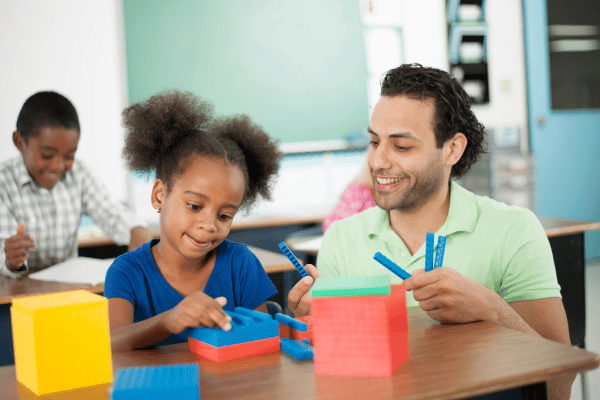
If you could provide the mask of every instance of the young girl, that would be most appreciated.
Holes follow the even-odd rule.
[[[145,172],[155,171],[156,177],[151,196],[152,205],[160,215],[160,239],[148,242],[135,251],[127,253],[117,258],[107,272],[105,283],[105,295],[109,300],[109,317],[113,350],[124,350],[186,341],[189,327],[220,327],[229,331],[231,318],[224,311],[239,306],[266,312],[265,301],[277,292],[260,263],[246,246],[226,241],[233,218],[240,209],[249,207],[259,195],[270,199],[270,182],[277,172],[281,155],[275,142],[246,116],[216,119],[211,118],[212,106],[191,94],[174,91],[158,94],[146,101],[132,105],[123,111],[126,134],[124,156],[130,169]]]

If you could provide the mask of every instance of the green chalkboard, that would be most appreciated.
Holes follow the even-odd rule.
[[[339,139],[358,131],[362,131],[368,126],[367,74],[363,33],[357,0],[124,0],[124,18],[129,99],[131,103],[143,100],[164,89],[173,88],[192,91],[213,102],[217,114],[245,113],[260,124],[273,136],[285,142]]]

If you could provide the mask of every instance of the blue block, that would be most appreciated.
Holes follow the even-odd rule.
[[[438,243],[436,251],[435,262],[434,269],[442,266],[445,248],[446,238],[446,236],[439,236],[438,239]]]
[[[280,344],[281,350],[294,358],[298,360],[309,359],[314,359],[313,351],[313,347],[309,343],[309,339],[299,340],[293,340],[285,338],[280,338]]]
[[[121,368],[117,372],[112,389],[111,400],[161,400],[169,398],[184,400],[200,400],[199,373],[199,367],[197,363],[191,363],[189,364],[171,365],[129,368]]]
[[[305,332],[308,331],[308,327],[306,323],[303,322],[290,317],[284,314],[280,313],[276,313],[275,316],[275,320],[282,324],[301,332]]]
[[[402,279],[407,279],[411,277],[411,274],[406,271],[400,267],[381,253],[377,252],[374,256],[374,259],[377,261],[389,270],[398,276]]]
[[[231,324],[233,328],[229,331],[224,331],[220,328],[192,328],[189,332],[189,336],[199,341],[206,343],[215,347],[220,347],[279,336],[279,323],[270,316],[271,315],[240,307],[236,307],[234,312],[230,312],[226,311],[232,318]]]
[[[309,276],[308,272],[306,271],[297,258],[286,245],[283,241],[279,245],[279,247],[286,256],[292,263],[301,275],[303,277]]]
[[[430,232],[426,234],[426,242],[425,265],[425,271],[427,272],[432,270],[433,269],[433,265],[434,241],[434,234]]]

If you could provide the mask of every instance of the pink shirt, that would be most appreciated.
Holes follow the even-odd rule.
[[[368,186],[352,181],[342,194],[339,202],[334,209],[323,222],[323,231],[326,231],[333,222],[337,221],[361,212],[376,205],[374,200],[372,191]]]

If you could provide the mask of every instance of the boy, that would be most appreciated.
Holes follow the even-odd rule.
[[[16,130],[13,134],[13,142],[22,155],[0,164],[0,273],[13,277],[20,277],[31,271],[43,269],[77,255],[77,230],[82,214],[89,215],[100,228],[119,245],[129,244],[129,251],[152,239],[149,231],[134,220],[134,216],[123,207],[110,201],[107,190],[94,180],[86,168],[79,162],[74,160],[80,136],[80,128],[76,110],[70,101],[56,92],[39,92],[27,99],[19,113]]]

